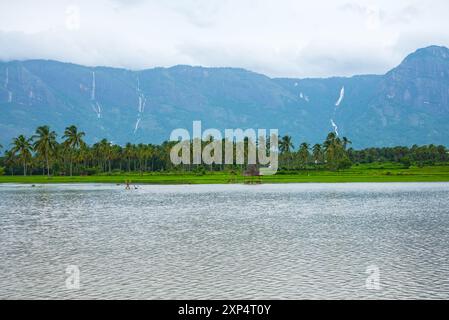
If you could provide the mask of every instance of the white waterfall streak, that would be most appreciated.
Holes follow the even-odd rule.
[[[102,113],[101,105],[97,102],[93,103],[91,103],[91,107],[93,111],[94,111],[97,116],[98,119],[102,118],[101,117],[101,111]]]
[[[29,103],[30,107],[32,105],[32,101],[34,97],[34,93],[31,89],[29,92]]]
[[[340,92],[340,94],[339,98],[335,104],[336,107],[340,106],[340,105],[344,98],[345,94],[345,87],[343,86]]]
[[[146,99],[144,95],[139,95],[138,100],[138,111],[139,113],[143,113],[145,109]]]
[[[134,130],[134,135],[136,133],[139,127],[139,126],[141,119],[140,117],[139,117],[136,122]]]
[[[6,74],[5,78],[4,87],[6,90],[8,94],[8,103],[11,103],[13,98],[12,90],[11,92],[8,88],[9,84],[9,69],[7,66],[6,70]]]
[[[139,113],[143,113],[145,108],[146,101],[146,97],[145,96],[142,92],[140,88],[140,80],[141,79],[137,78],[137,85],[136,92],[138,96],[138,111]]]
[[[101,116],[101,115],[98,110],[96,104],[92,103],[91,106],[93,111],[94,111],[98,118],[102,117]]]
[[[137,78],[137,84],[136,91],[138,98],[138,103],[137,107],[138,111],[138,116],[137,120],[135,124],[134,130],[134,134],[136,133],[139,127],[140,122],[142,117],[145,110],[146,101],[146,97],[144,93],[141,91],[140,86],[140,80],[138,76]]]
[[[96,114],[98,119],[100,119],[102,116],[102,110],[101,105],[96,99],[96,78],[95,71],[92,71],[92,76],[91,95],[91,105],[92,109]]]
[[[9,69],[7,66],[6,71],[6,76],[4,86],[5,89],[7,89],[9,82]]]
[[[308,96],[306,95],[302,92],[300,92],[300,99],[302,99],[306,101],[307,102],[309,102],[310,101]]]
[[[343,86],[340,91],[340,94],[338,99],[335,104],[334,115],[335,116],[337,109],[337,107],[339,107],[343,100],[345,95],[345,87]],[[339,136],[338,127],[336,123],[335,123],[333,119],[330,119],[331,124],[337,137]]]
[[[96,83],[95,75],[95,71],[93,71],[92,74],[92,83],[91,96],[91,100],[94,101],[95,99]]]
[[[338,130],[338,126],[336,124],[333,120],[334,119],[329,120],[331,121],[331,124],[334,130],[336,135],[339,136]]]

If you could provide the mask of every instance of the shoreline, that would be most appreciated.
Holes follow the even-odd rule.
[[[449,182],[449,174],[438,174],[436,175],[415,175],[379,176],[375,175],[371,176],[362,175],[358,176],[338,175],[323,176],[289,175],[271,176],[261,177],[260,182],[255,178],[251,184],[251,178],[246,181],[241,177],[234,179],[229,179],[225,176],[214,177],[213,175],[196,177],[176,176],[165,177],[167,176],[142,177],[128,176],[90,176],[86,177],[82,176],[66,177],[48,177],[36,176],[18,177],[0,176],[0,185],[5,184],[74,184],[114,184],[125,185],[125,180],[130,180],[131,185],[173,185],[224,184],[247,185],[272,184],[287,184],[328,183],[390,183],[413,182]]]
[[[397,182],[449,182],[449,164],[445,164],[430,166],[406,168],[386,163],[385,164],[356,165],[349,169],[338,171],[304,169],[295,171],[280,171],[275,176],[245,177],[240,173],[235,174],[226,171],[208,172],[200,174],[192,172],[156,172],[139,174],[133,172],[110,174],[102,174],[87,176],[58,176],[34,175],[30,176],[16,175],[6,175],[0,176],[0,184],[6,183],[29,184],[53,184],[76,183],[93,183],[124,184],[127,179],[132,184],[169,185],[219,184],[244,184],[248,182],[267,184],[312,183],[374,183]]]
[[[440,184],[449,183],[449,179],[444,181],[368,181],[362,182],[358,181],[348,182],[272,182],[257,184],[231,183],[228,184],[224,183],[197,183],[193,184],[181,183],[173,184],[175,183],[137,183],[132,185],[141,187],[148,186],[171,186],[176,187],[203,186],[222,186],[226,185],[231,186],[246,186],[250,187],[265,186],[272,186],[305,185],[344,185],[385,184]],[[52,186],[90,186],[100,185],[107,186],[125,187],[125,184],[105,182],[70,182],[32,183],[26,182],[22,183],[12,182],[1,182],[0,187],[5,186],[29,186],[39,188],[37,187]]]

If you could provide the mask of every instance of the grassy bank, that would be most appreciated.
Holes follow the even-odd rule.
[[[337,172],[322,170],[305,170],[289,173],[283,172],[279,173],[274,176],[266,176],[260,178],[263,183],[338,183],[361,182],[428,182],[449,181],[449,165],[444,165],[424,167],[412,167],[407,169],[395,164],[372,164],[355,166],[349,169]],[[132,183],[141,184],[215,184],[242,183],[246,180],[240,175],[234,176],[228,173],[216,172],[218,173],[209,173],[202,175],[197,175],[190,173],[154,173],[141,175],[136,174],[82,176],[66,177],[68,176],[59,176],[47,178],[46,176],[0,176],[0,183],[27,183],[31,184],[52,183],[124,183],[125,180],[131,180]]]

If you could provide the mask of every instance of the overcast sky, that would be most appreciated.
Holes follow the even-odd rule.
[[[27,59],[36,58],[53,59],[89,65],[104,65],[136,69],[183,64],[209,66],[241,67],[272,76],[304,77],[339,76],[369,73],[384,73],[399,63],[405,56],[418,48],[434,44],[449,46],[449,0],[379,0],[375,1],[337,0],[316,0],[312,1],[290,0],[104,0],[95,1],[0,0],[0,60]]]

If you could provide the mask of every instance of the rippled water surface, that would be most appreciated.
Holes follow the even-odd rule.
[[[225,299],[229,298],[266,299],[353,299],[400,298],[449,299],[449,183],[410,183],[406,184],[308,184],[245,186],[241,185],[161,186],[139,186],[138,190],[124,190],[123,186],[107,185],[0,185],[0,298],[138,299]],[[66,288],[66,267],[74,264],[80,269],[80,290]],[[380,290],[370,290],[366,287],[369,265],[379,268]]]

